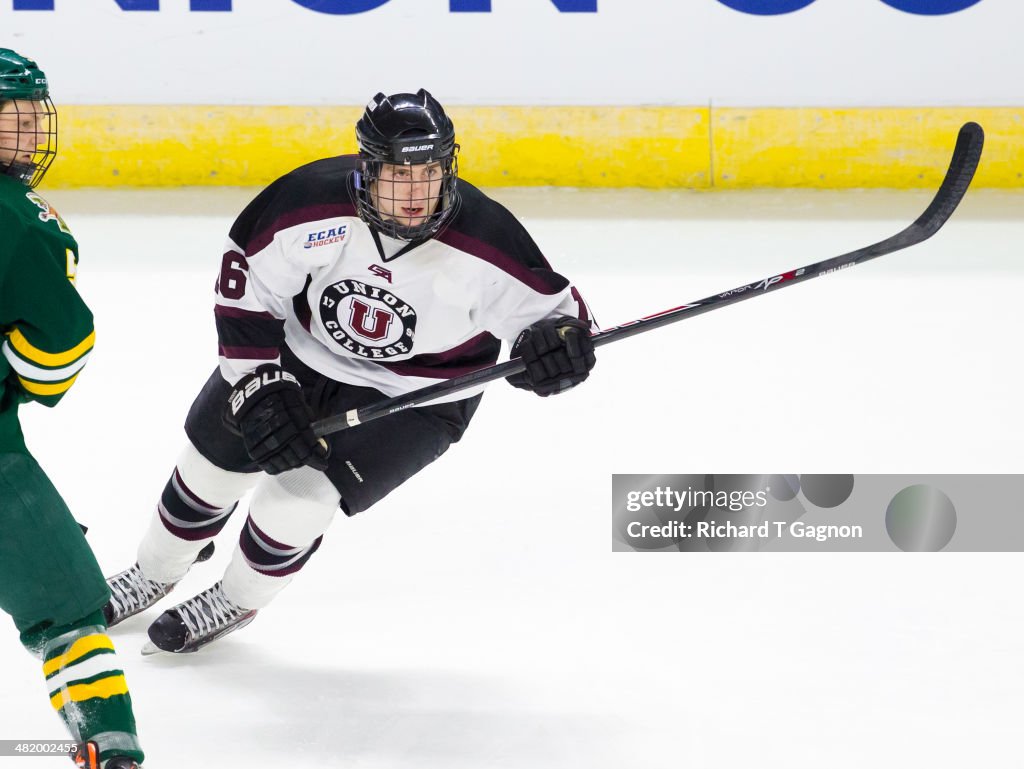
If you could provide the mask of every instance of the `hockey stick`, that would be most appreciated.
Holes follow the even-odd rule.
[[[921,216],[898,234],[870,246],[761,280],[688,304],[667,310],[602,331],[592,336],[595,347],[600,346],[798,283],[811,278],[823,276],[920,243],[934,235],[947,221],[963,198],[973,178],[980,159],[984,142],[984,131],[978,123],[968,122],[960,129],[949,168],[934,198]],[[422,405],[439,398],[522,371],[525,367],[518,358],[366,406],[320,420],[312,425],[316,434],[321,437],[406,409]]]

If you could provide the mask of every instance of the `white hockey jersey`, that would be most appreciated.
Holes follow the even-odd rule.
[[[542,318],[569,315],[593,323],[585,302],[568,280],[553,271],[527,232],[509,211],[463,180],[457,184],[462,203],[442,233],[415,245],[374,234],[357,214],[351,178],[357,156],[342,156],[309,163],[272,183],[242,212],[231,229],[216,290],[216,313],[221,371],[231,384],[263,363],[280,363],[280,347],[285,344],[305,365],[337,381],[377,389],[389,398],[491,365],[499,359],[501,339],[510,342],[526,327]],[[483,385],[451,396],[450,400],[467,398],[482,391]]]

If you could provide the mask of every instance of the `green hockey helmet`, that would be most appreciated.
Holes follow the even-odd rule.
[[[34,61],[18,54],[13,50],[5,48],[0,48],[0,100],[18,99],[34,101],[41,101],[49,97],[48,82],[46,76]]]
[[[55,157],[57,146],[57,113],[50,98],[47,77],[34,61],[6,48],[0,48],[0,173],[15,177],[32,188],[39,184]]]

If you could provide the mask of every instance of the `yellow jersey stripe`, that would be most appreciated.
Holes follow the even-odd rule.
[[[77,378],[77,374],[66,381],[54,384],[41,384],[27,380],[19,376],[18,379],[23,388],[30,393],[43,396],[54,395],[63,393],[71,387]]]
[[[128,688],[126,680],[122,674],[87,684],[77,684],[61,690],[51,697],[51,705],[57,710],[72,702],[82,702],[86,700],[97,698],[104,699],[114,696],[128,694]]]
[[[30,361],[45,366],[63,366],[73,362],[93,348],[95,341],[95,331],[90,332],[88,336],[73,348],[61,353],[48,353],[35,347],[25,338],[20,329],[15,329],[10,335],[9,339],[11,344],[17,352]]]
[[[63,653],[45,662],[43,666],[43,674],[47,677],[61,668],[69,665],[86,654],[98,649],[107,649],[114,651],[113,643],[107,635],[98,633],[86,636],[77,640]]]
[[[27,361],[15,352],[9,342],[5,341],[0,348],[11,367],[20,375],[27,379],[39,382],[53,382],[65,380],[82,369],[86,364],[91,354],[91,350],[70,365],[57,368],[42,368]]]

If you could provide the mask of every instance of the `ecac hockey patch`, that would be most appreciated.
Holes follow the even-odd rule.
[[[306,249],[319,247],[342,242],[346,239],[348,227],[346,224],[339,227],[308,233],[303,245]]]

